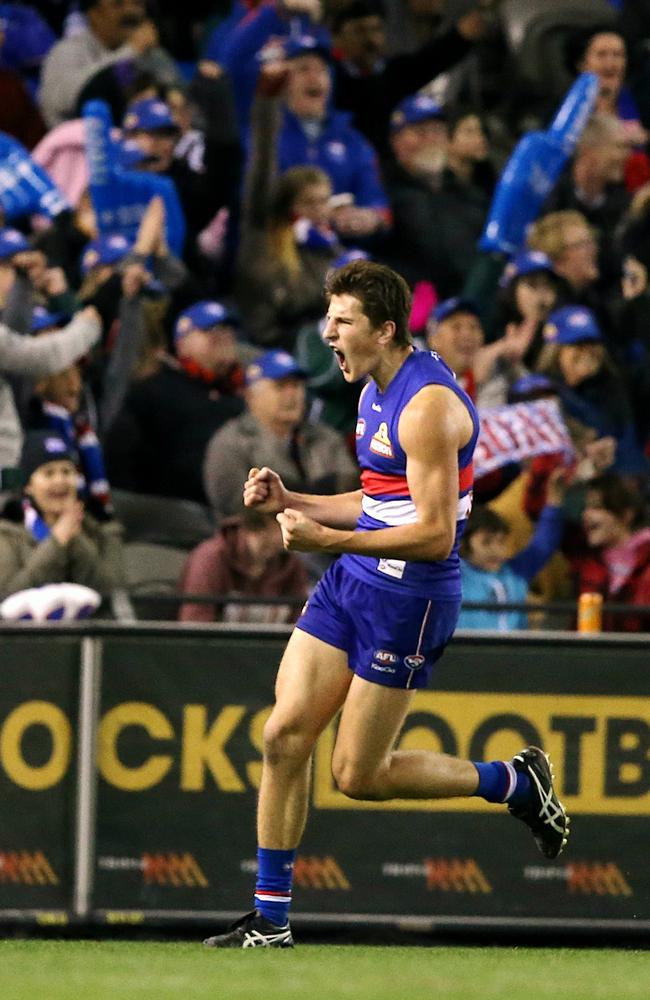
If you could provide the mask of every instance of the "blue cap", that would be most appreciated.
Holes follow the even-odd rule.
[[[425,95],[416,94],[404,99],[391,114],[390,123],[390,132],[395,132],[406,126],[433,119],[446,120],[446,114],[442,106],[437,102]]]
[[[178,127],[172,116],[169,106],[163,101],[157,98],[149,98],[136,102],[128,108],[123,120],[123,129],[127,132],[139,130],[151,131],[164,129],[178,131]]]
[[[350,248],[341,254],[332,262],[331,267],[333,269],[337,269],[357,260],[371,260],[371,255],[366,251],[359,248]]]
[[[270,350],[261,355],[246,368],[246,383],[250,385],[263,378],[277,380],[288,377],[301,378],[307,378],[306,373],[301,369],[296,360],[290,353],[282,350]]]
[[[11,228],[0,229],[0,260],[5,260],[20,252],[32,249],[26,237],[18,230]]]
[[[175,340],[183,337],[194,328],[205,330],[221,324],[238,325],[238,319],[235,313],[219,302],[206,300],[196,303],[182,312],[177,319],[174,334]]]
[[[37,305],[33,307],[31,322],[31,332],[35,333],[52,326],[57,326],[64,318],[64,313],[51,313],[42,305]]]
[[[430,318],[439,323],[458,313],[469,313],[481,319],[481,314],[477,305],[473,300],[460,296],[456,296],[445,300],[437,305],[432,311]]]
[[[533,273],[546,272],[553,274],[555,273],[550,259],[546,254],[541,251],[523,251],[514,257],[506,266],[500,281],[501,287],[506,287],[517,278]]]
[[[508,403],[520,401],[546,393],[557,393],[557,387],[553,380],[546,376],[541,374],[529,373],[516,380],[510,387],[508,393]]]
[[[602,335],[594,313],[588,308],[581,306],[566,306],[551,312],[543,328],[543,337],[546,342],[562,345],[573,344],[588,341],[602,341]]]
[[[284,58],[290,60],[305,55],[314,54],[319,56],[325,61],[329,63],[331,59],[331,55],[328,36],[323,34],[317,35],[306,35],[292,36],[285,39],[282,44]]]
[[[97,266],[117,263],[131,252],[133,244],[121,233],[114,233],[101,236],[87,245],[81,257],[81,270],[84,275]]]

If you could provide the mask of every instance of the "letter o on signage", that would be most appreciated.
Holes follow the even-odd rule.
[[[523,716],[512,713],[505,713],[491,716],[484,720],[477,728],[472,737],[469,750],[469,759],[478,761],[485,760],[485,747],[490,738],[497,733],[505,730],[517,733],[521,737],[520,746],[533,745],[541,746],[542,738],[539,732],[533,724]]]
[[[61,708],[49,702],[35,700],[23,703],[11,711],[5,721],[0,738],[0,759],[7,775],[16,785],[30,790],[37,791],[52,787],[64,777],[70,761],[72,734],[70,723]],[[46,728],[50,734],[52,746],[49,758],[43,765],[34,765],[25,760],[22,744],[26,731],[33,726],[41,726]]]

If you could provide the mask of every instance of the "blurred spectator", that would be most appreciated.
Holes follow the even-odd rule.
[[[444,301],[434,308],[426,329],[426,346],[438,352],[454,372],[459,383],[481,409],[502,405],[506,402],[509,387],[523,372],[521,360],[529,345],[534,328],[530,324],[510,325],[504,336],[484,347],[484,336],[479,309],[473,301],[460,297],[455,297]]]
[[[328,52],[316,36],[300,36],[286,41],[275,58],[277,80],[282,83],[284,111],[278,139],[278,164],[281,172],[293,166],[308,164],[319,167],[329,176],[334,194],[346,197],[334,219],[334,226],[341,236],[362,239],[371,236],[386,225],[388,204],[379,176],[376,154],[365,138],[349,124],[349,116],[333,109],[330,102],[332,85]]]
[[[622,122],[611,114],[600,113],[593,116],[587,124],[580,138],[570,167],[562,177],[546,204],[545,211],[574,210],[580,212],[597,233],[600,244],[600,271],[607,278],[616,279],[620,271],[620,260],[614,252],[612,241],[606,237],[615,230],[628,206],[630,198],[623,182],[625,164],[630,148],[630,143]]]
[[[28,90],[20,76],[15,72],[4,67],[0,67],[0,131],[9,134],[21,142],[28,150],[32,150],[44,135],[46,130],[44,121]]]
[[[446,111],[428,96],[416,95],[405,99],[392,114],[390,140],[395,160],[385,168],[384,176],[392,211],[393,222],[385,250],[387,258],[412,284],[431,280],[442,298],[455,294],[461,286],[477,252],[476,243],[484,225],[488,202],[484,192],[460,180],[454,170],[447,168],[449,133]]]
[[[245,173],[235,284],[235,297],[251,339],[258,344],[292,349],[297,329],[301,324],[322,317],[324,307],[323,286],[326,271],[341,248],[332,227],[331,182],[327,174],[317,166],[306,165],[293,167],[278,176],[277,140],[281,121],[280,98],[274,93],[287,77],[282,64],[266,65],[261,69],[260,83],[252,111],[251,145]]]
[[[588,486],[582,522],[587,549],[573,559],[572,564],[579,593],[594,592],[601,593],[607,602],[650,606],[650,528],[645,525],[643,502],[638,490],[617,475],[607,474],[592,481]],[[604,615],[604,629],[616,631],[648,631],[650,627],[650,614],[636,615],[632,613]]]
[[[607,352],[596,317],[590,310],[579,306],[566,306],[551,313],[544,328],[545,347],[541,353],[537,367],[538,371],[551,377],[558,387],[565,412],[583,424],[594,429],[598,436],[612,436],[617,442],[615,470],[635,473],[643,471],[645,465],[635,432],[633,417],[625,384]]]
[[[9,373],[34,379],[63,370],[87,352],[99,339],[101,332],[99,317],[95,309],[87,308],[78,313],[66,328],[46,338],[33,339],[14,332],[5,325],[0,323],[0,468],[15,466],[19,459],[22,440],[22,432],[13,393],[5,375]]]
[[[497,297],[494,324],[495,330],[499,332],[506,330],[511,323],[518,327],[523,324],[532,325],[534,329],[530,343],[523,356],[523,363],[530,368],[535,364],[543,343],[542,328],[549,314],[557,303],[558,291],[558,281],[549,257],[540,251],[522,251],[505,267],[500,283],[500,291]]]
[[[22,524],[0,519],[0,596],[4,597],[27,588],[62,582],[78,583],[92,588],[104,595],[123,583],[121,527],[114,521],[100,523],[85,512],[83,504],[77,499],[78,476],[75,453],[64,439],[50,430],[29,432],[26,436],[21,459],[21,469],[24,479]]]
[[[200,544],[188,557],[179,586],[183,595],[260,598],[259,604],[237,602],[218,604],[188,602],[181,605],[178,617],[180,621],[209,622],[218,621],[260,623],[275,623],[293,621],[298,617],[300,608],[295,602],[306,600],[308,594],[307,573],[297,554],[284,551],[281,534],[275,516],[244,508],[240,516],[226,519],[214,537]],[[280,597],[289,600],[293,599],[294,604],[265,604],[263,599]]]
[[[184,498],[204,502],[205,498],[202,481],[202,465],[206,446],[213,433],[228,420],[240,414],[244,407],[241,391],[243,386],[243,370],[234,329],[235,317],[220,302],[201,301],[181,313],[175,324],[175,356],[164,355],[157,372],[133,383],[127,393],[122,407],[109,428],[105,442],[105,449],[109,478],[113,486],[149,494]]]
[[[469,194],[481,191],[487,199],[492,195],[496,180],[496,174],[491,162],[489,144],[484,125],[478,114],[466,108],[457,110],[448,116],[449,130],[449,140],[447,145],[446,170],[453,175],[461,191],[465,191]],[[487,200],[483,211],[487,211],[488,205]]]
[[[161,83],[171,83],[179,80],[180,76],[173,59],[160,47],[156,25],[147,17],[145,0],[80,0],[80,9],[86,15],[87,27],[78,33],[63,38],[53,46],[43,63],[39,99],[44,116],[49,128],[75,115],[78,93],[89,78],[104,66],[121,61],[136,61],[139,68],[150,70]]]
[[[139,147],[144,157],[141,169],[169,177],[175,184],[188,228],[188,245],[192,251],[199,233],[211,222],[218,209],[229,204],[232,198],[233,177],[229,159],[238,151],[230,146],[220,149],[218,162],[212,163],[208,172],[202,159],[193,158],[187,149],[187,156],[176,154],[182,134],[180,127],[168,104],[157,97],[149,97],[137,101],[129,107],[123,121],[124,134]],[[235,154],[234,163],[240,162]]]
[[[549,478],[547,492],[547,504],[542,512],[532,538],[525,548],[512,558],[507,558],[508,523],[494,511],[486,507],[476,507],[471,515],[461,542],[461,572],[464,602],[489,603],[526,603],[531,582],[555,552],[561,540],[563,524],[562,504],[564,493],[563,479],[566,473],[560,467]],[[459,621],[460,628],[509,630],[527,628],[526,612],[510,610],[496,611],[462,609]]]
[[[528,230],[527,243],[529,249],[543,252],[550,258],[554,272],[560,280],[558,298],[559,303],[579,303],[595,311],[608,340],[612,337],[609,322],[609,304],[612,288],[602,287],[599,282],[598,243],[595,233],[582,213],[574,210],[562,210],[541,216]]]
[[[250,468],[268,466],[278,472],[288,489],[319,494],[334,494],[358,488],[358,471],[339,434],[325,424],[305,422],[305,376],[293,357],[285,351],[272,350],[263,354],[249,365],[246,372],[246,395],[247,411],[215,433],[205,451],[204,474],[205,491],[216,520],[240,513],[242,508],[242,489]]]
[[[87,510],[98,520],[105,520],[112,516],[113,511],[109,486],[106,476],[102,449],[92,422],[93,400],[84,384],[81,365],[77,363],[59,372],[45,376],[36,382],[25,422],[27,430],[50,430],[65,440],[71,450],[77,454],[79,468],[83,481],[80,491],[80,498],[85,504]],[[32,318],[32,333],[41,336],[48,336],[57,329],[61,319],[59,315],[49,313],[42,307],[36,306]]]
[[[623,35],[614,27],[596,27],[576,37],[570,46],[569,56],[578,72],[593,72],[599,77],[600,87],[596,107],[597,111],[615,116],[622,121],[630,144],[638,148],[633,151],[628,150],[625,176],[628,189],[633,191],[650,179],[650,164],[645,150],[648,140],[648,133],[641,123],[639,109],[631,92],[625,84],[627,69],[627,48]]]
[[[616,337],[617,359],[624,365],[631,390],[631,398],[640,440],[647,443],[650,439],[650,410],[647,404],[650,391],[650,215],[646,212],[628,226],[622,236],[622,246],[624,253],[622,283],[622,300],[619,304]]]
[[[386,15],[382,0],[351,0],[335,7],[330,18],[336,55],[334,97],[337,108],[352,112],[354,124],[383,156],[389,153],[388,135],[390,115],[397,104],[408,95],[412,95],[436,77],[458,63],[485,33],[485,23],[478,4],[461,16],[459,20],[412,52],[387,58]]]

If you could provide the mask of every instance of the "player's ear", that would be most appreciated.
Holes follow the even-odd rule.
[[[390,341],[394,339],[396,330],[396,324],[391,319],[382,323],[381,332],[379,338],[379,343],[386,346]]]

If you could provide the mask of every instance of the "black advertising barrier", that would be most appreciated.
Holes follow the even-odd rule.
[[[500,808],[473,799],[433,802],[360,803],[344,798],[334,786],[329,766],[336,726],[325,731],[315,754],[310,818],[296,868],[295,922],[415,922],[420,926],[539,926],[611,930],[650,930],[650,873],[646,857],[650,807],[650,675],[647,638],[584,638],[558,633],[533,636],[488,637],[480,634],[457,636],[441,663],[431,689],[418,694],[398,745],[403,748],[423,747],[477,759],[506,758],[527,742],[542,743],[553,755],[562,796],[573,817],[570,847],[559,861],[547,863],[537,854],[528,831]],[[73,914],[82,919],[132,923],[162,920],[224,920],[250,906],[254,872],[254,817],[263,724],[271,705],[275,670],[286,640],[285,631],[249,633],[229,628],[95,628],[96,656],[98,773],[95,804],[91,789],[82,794]],[[41,700],[60,704],[34,653],[35,679],[28,682],[31,701],[47,679]],[[74,779],[72,764],[56,786],[58,816]],[[58,858],[45,827],[40,842],[30,841],[29,848]],[[7,685],[0,696],[0,748],[5,745]],[[15,794],[14,813],[29,808],[23,794]],[[63,710],[74,727],[75,696]],[[27,662],[18,682],[23,700],[23,675],[31,675]]]
[[[80,637],[64,633],[36,636],[18,633],[1,635],[0,705],[0,911],[33,915],[45,922],[64,921],[73,907],[77,770],[76,766],[74,733],[78,728],[80,649]]]

